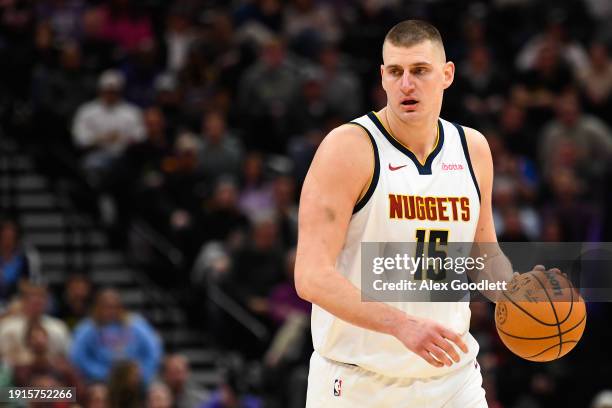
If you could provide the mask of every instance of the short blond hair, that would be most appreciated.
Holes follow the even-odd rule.
[[[410,47],[425,41],[429,41],[440,46],[444,53],[444,45],[440,33],[436,27],[426,21],[418,20],[405,20],[392,27],[386,35],[383,44],[389,42],[395,46],[406,47]]]

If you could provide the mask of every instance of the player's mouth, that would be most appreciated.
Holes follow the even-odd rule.
[[[406,110],[412,110],[416,109],[417,104],[418,106],[419,101],[415,99],[408,98],[401,101],[401,106]]]

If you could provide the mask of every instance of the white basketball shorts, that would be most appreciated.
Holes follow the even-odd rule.
[[[426,379],[408,379],[387,377],[352,365],[335,362],[324,358],[315,351],[310,359],[310,369],[308,379],[307,408],[426,408],[487,408],[479,365],[474,360],[458,370],[443,376]]]

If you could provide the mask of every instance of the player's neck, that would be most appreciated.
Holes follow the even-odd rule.
[[[402,121],[389,109],[386,107],[380,111],[378,115],[383,124],[394,138],[398,140],[416,155],[417,159],[423,160],[428,156],[435,146],[437,139],[437,118],[428,119],[412,123],[407,123]]]

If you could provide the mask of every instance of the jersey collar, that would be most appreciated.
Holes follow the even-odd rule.
[[[369,112],[367,115],[389,142],[396,148],[412,160],[420,175],[432,175],[432,166],[433,161],[442,148],[444,141],[444,130],[441,122],[438,118],[438,135],[436,143],[433,149],[426,158],[424,163],[420,162],[412,151],[397,139],[388,131],[374,112]]]

